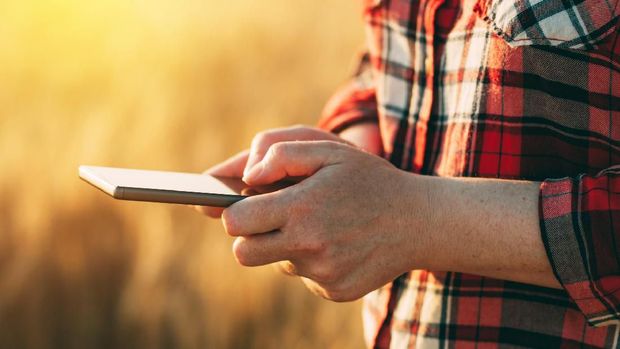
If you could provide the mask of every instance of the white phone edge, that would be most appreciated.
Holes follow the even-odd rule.
[[[92,166],[80,165],[79,168],[79,177],[95,186],[113,197],[121,199],[119,196],[119,192],[118,187],[110,183],[105,181],[89,171]]]
[[[207,193],[185,192],[170,190],[122,187],[111,184],[90,171],[90,168],[97,168],[97,166],[80,165],[78,169],[80,178],[116,199],[133,201],[154,202],[176,204],[196,205],[218,207],[227,207],[238,201],[247,197],[240,195],[231,195]]]

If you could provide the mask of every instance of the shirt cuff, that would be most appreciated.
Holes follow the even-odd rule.
[[[553,271],[570,298],[577,306],[592,326],[604,326],[620,321],[620,276],[618,272],[618,266],[615,240],[619,234],[613,228],[613,209],[612,188],[608,177],[584,177],[543,181],[540,188],[540,224],[542,237]]]

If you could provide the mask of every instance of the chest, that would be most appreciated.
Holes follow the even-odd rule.
[[[365,10],[367,37],[377,91],[378,108],[385,152],[392,162],[404,169],[416,172],[439,175],[539,179],[597,171],[620,161],[620,121],[619,106],[620,82],[617,47],[618,35],[613,35],[602,41],[592,50],[572,50],[543,45],[511,47],[477,11],[477,0],[445,0],[395,1],[370,1]]]

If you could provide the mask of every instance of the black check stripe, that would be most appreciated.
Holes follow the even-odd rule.
[[[531,0],[384,0],[379,3],[366,0],[365,16],[369,41],[369,67],[376,94],[356,104],[345,98],[343,104],[352,107],[338,115],[326,115],[324,125],[345,127],[365,116],[364,122],[378,122],[386,158],[402,169],[430,175],[504,178],[541,181],[540,214],[542,237],[557,278],[562,281],[565,290],[554,290],[461,274],[414,270],[382,290],[369,294],[366,299],[369,345],[384,349],[395,344],[415,348],[455,348],[484,343],[497,346],[617,348],[620,299],[620,263],[616,246],[620,238],[620,167],[620,91],[620,41],[617,0],[542,0],[533,5]],[[374,102],[375,113],[368,113],[370,102]]]

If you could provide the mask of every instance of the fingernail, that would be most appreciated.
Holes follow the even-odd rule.
[[[260,162],[256,164],[245,173],[242,179],[244,182],[253,181],[257,180],[263,172],[264,166],[263,162]]]

